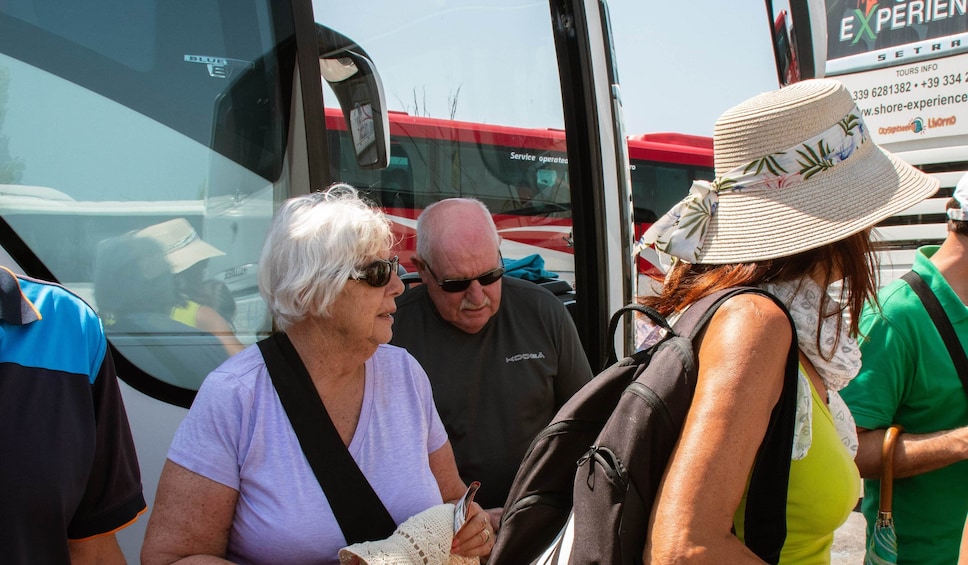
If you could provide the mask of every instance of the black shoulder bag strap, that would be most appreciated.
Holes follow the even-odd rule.
[[[964,388],[968,393],[968,358],[948,317],[933,291],[915,271],[909,271],[901,277],[919,297],[925,309],[933,321],[945,344],[951,357],[957,373],[962,382]]]
[[[300,357],[286,334],[278,332],[258,342],[272,381],[305,455],[325,494],[348,544],[389,538],[397,526],[345,446],[325,408]]]

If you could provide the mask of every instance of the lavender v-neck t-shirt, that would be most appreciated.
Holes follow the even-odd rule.
[[[347,545],[325,496],[304,455],[273,385],[258,347],[253,345],[223,364],[206,378],[187,416],[175,436],[168,454],[170,461],[240,492],[231,529],[226,558],[238,563],[338,563],[338,549]],[[417,362],[404,349],[382,344],[365,365],[365,389],[358,425],[348,450],[398,525],[412,515],[442,502],[439,488],[429,466],[429,454],[442,447],[448,438],[437,412],[427,376]]]

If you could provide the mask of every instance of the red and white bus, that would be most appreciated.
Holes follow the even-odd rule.
[[[326,109],[333,176],[369,192],[369,197],[381,205],[393,219],[399,240],[397,251],[405,268],[413,270],[410,257],[415,251],[415,227],[417,215],[429,204],[447,197],[472,196],[487,204],[503,239],[502,250],[505,257],[519,259],[535,253],[542,256],[547,270],[558,273],[564,280],[574,283],[574,241],[567,151],[564,131],[556,129],[531,129],[413,116],[398,111],[389,114],[391,148],[388,168],[380,170],[366,170],[358,167],[343,117],[338,109]],[[631,136],[627,139],[636,238],[642,234],[655,219],[686,194],[693,179],[713,179],[712,138],[675,133],[654,133]],[[651,264],[640,258],[639,271],[644,274],[657,274]]]

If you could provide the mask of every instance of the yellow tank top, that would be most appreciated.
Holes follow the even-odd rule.
[[[812,444],[804,459],[792,461],[788,489],[787,512],[787,534],[780,558],[780,565],[829,565],[834,531],[844,523],[859,499],[861,484],[859,473],[850,453],[840,440],[831,414],[811,383],[812,403]],[[734,516],[734,526],[738,537],[743,540],[746,494]]]
[[[173,308],[170,313],[170,318],[176,321],[192,327],[197,327],[197,323],[196,319],[197,313],[200,307],[199,303],[192,301],[187,301],[182,305],[180,305]]]

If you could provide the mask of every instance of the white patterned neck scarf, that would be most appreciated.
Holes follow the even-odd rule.
[[[857,107],[829,129],[789,149],[767,155],[727,172],[712,182],[701,180],[694,181],[687,196],[659,219],[643,234],[635,248],[636,254],[650,247],[668,255],[693,263],[699,262],[709,225],[718,208],[720,193],[753,190],[797,190],[799,185],[813,176],[830,170],[851,157],[859,147],[870,139],[867,128]]]
[[[849,313],[845,312],[842,323],[838,323],[838,316],[829,316],[820,321],[820,307],[822,299],[827,293],[811,277],[805,277],[800,280],[766,283],[759,286],[777,297],[786,305],[795,323],[798,346],[817,371],[827,388],[828,406],[841,440],[853,456],[857,453],[857,440],[855,422],[849,410],[837,391],[843,389],[859,372],[861,365],[861,353],[856,340],[848,335]],[[802,459],[807,453],[812,442],[812,396],[806,375],[801,371],[798,381],[797,420],[795,431],[793,459]],[[830,298],[828,313],[839,306]],[[818,349],[817,330],[818,326],[820,330],[820,346],[823,350]]]

